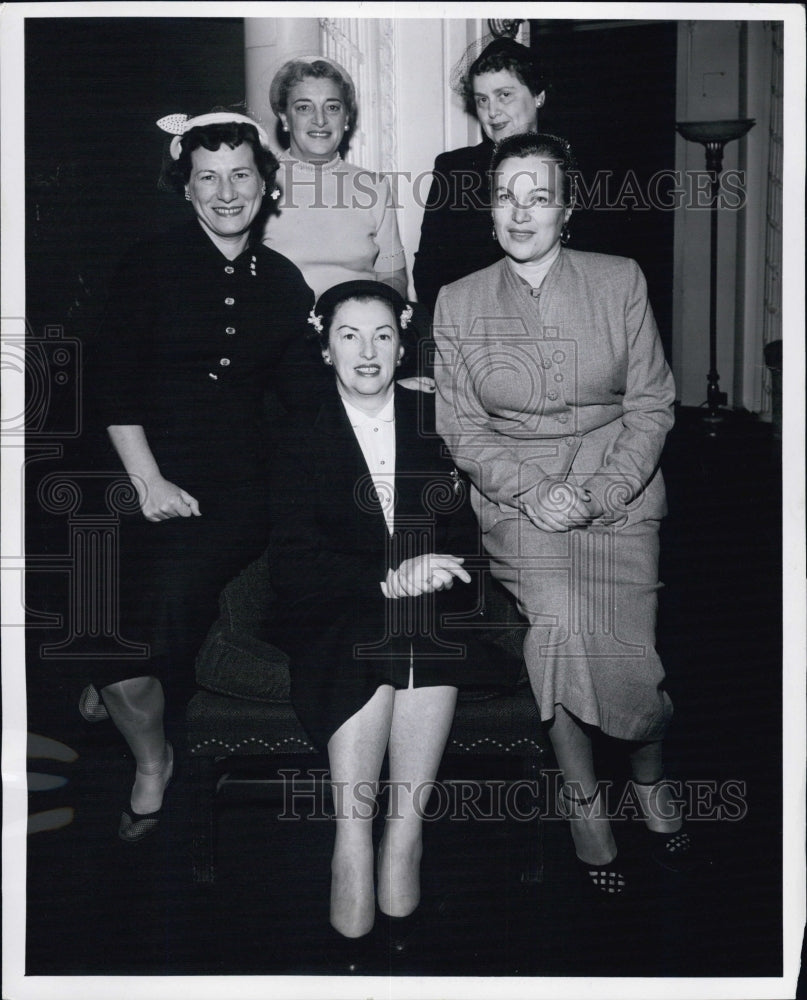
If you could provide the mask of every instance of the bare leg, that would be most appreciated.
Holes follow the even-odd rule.
[[[410,688],[396,691],[389,744],[389,759],[391,790],[390,806],[380,847],[378,865],[378,901],[381,912],[394,917],[404,917],[414,911],[420,900],[420,864],[422,852],[422,816],[445,746],[453,719],[457,696],[457,688],[445,686]]]
[[[581,723],[560,705],[556,705],[556,713],[549,729],[550,740],[570,795],[564,795],[568,807],[572,836],[578,858],[588,864],[602,865],[614,860],[617,850],[607,815],[603,798],[599,797],[584,809],[573,804],[575,799],[588,799],[596,794],[597,785],[593,762],[591,739]]]
[[[372,929],[375,916],[375,900],[373,870],[372,822],[380,772],[389,739],[393,708],[394,688],[386,684],[378,688],[371,699],[333,734],[327,745],[336,814],[335,840],[331,866],[330,920],[333,927],[348,938],[361,937]]]
[[[636,793],[645,816],[646,825],[651,831],[661,833],[675,833],[682,827],[681,804],[675,799],[672,787],[663,781],[664,771],[661,740],[634,744],[629,757]]]
[[[171,776],[173,762],[165,738],[163,726],[164,694],[160,681],[153,677],[138,677],[103,687],[101,691],[102,698],[111,718],[131,749],[136,762],[136,774],[131,796],[131,807],[137,814],[155,813],[161,807],[164,789]]]

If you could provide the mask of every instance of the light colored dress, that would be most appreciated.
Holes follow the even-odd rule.
[[[280,169],[276,178],[281,192],[278,202],[279,214],[270,217],[264,232],[263,243],[294,262],[317,297],[335,284],[353,280],[376,280],[379,273],[387,273],[405,268],[405,255],[400,239],[392,192],[388,181],[363,168],[345,163],[339,155],[325,165],[315,165],[294,159],[287,151],[279,155]]]
[[[645,740],[662,738],[673,710],[655,644],[659,520],[666,511],[664,484],[657,464],[673,418],[674,388],[638,264],[625,258],[563,250],[551,266],[540,289],[531,289],[505,260],[442,288],[436,303],[434,332],[437,427],[456,463],[472,479],[472,499],[494,575],[514,594],[530,625],[523,653],[543,720],[552,718],[559,703],[581,720],[618,739]],[[591,490],[606,512],[588,527],[555,533],[538,530],[522,511],[521,504],[536,505],[538,498],[563,504],[565,481]]]

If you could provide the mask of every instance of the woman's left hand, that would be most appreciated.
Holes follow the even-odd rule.
[[[554,486],[563,490],[567,501],[561,506],[547,501],[533,505],[524,503],[521,508],[533,525],[543,531],[555,533],[568,531],[574,528],[587,526],[603,514],[603,507],[590,491],[567,482]]]
[[[403,561],[396,570],[389,569],[385,580],[381,585],[383,595],[390,599],[419,596],[425,593],[452,588],[455,577],[467,583],[472,578],[462,566],[463,558],[447,554],[428,553]]]

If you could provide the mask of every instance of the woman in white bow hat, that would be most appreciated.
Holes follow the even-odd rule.
[[[110,716],[128,744],[136,763],[135,781],[120,818],[119,836],[133,843],[157,828],[164,790],[173,772],[173,751],[164,734],[165,692],[179,696],[192,683],[195,654],[217,612],[217,597],[224,584],[265,549],[268,533],[266,472],[268,442],[263,430],[266,401],[293,395],[294,373],[303,369],[306,319],[314,299],[295,264],[260,243],[265,195],[273,193],[277,165],[263,128],[243,114],[219,111],[193,118],[174,114],[156,123],[172,135],[162,181],[190,202],[194,215],[186,224],[128,251],[114,279],[89,376],[99,418],[136,491],[135,514],[122,523],[118,634],[134,646],[131,658],[95,664],[79,705],[83,715],[92,722]]]

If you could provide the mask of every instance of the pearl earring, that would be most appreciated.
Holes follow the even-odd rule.
[[[288,132],[289,130],[287,124],[283,123],[282,126],[282,131],[284,132]]]
[[[191,198],[188,190],[186,189],[184,194],[185,200],[190,201],[191,201]]]

